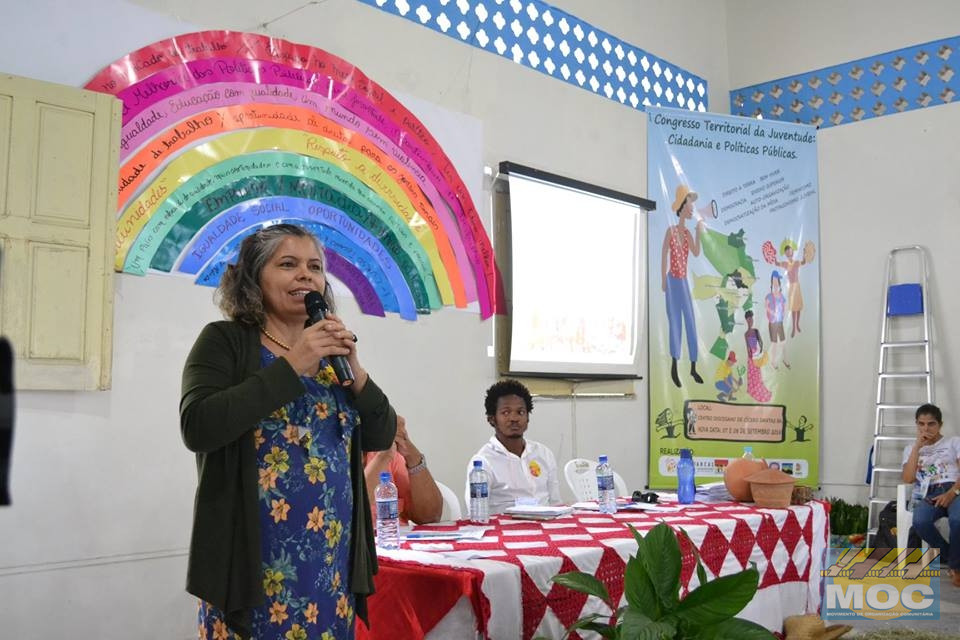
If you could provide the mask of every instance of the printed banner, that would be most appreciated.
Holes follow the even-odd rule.
[[[729,460],[742,456],[745,446],[804,485],[818,484],[820,328],[819,323],[819,230],[816,129],[808,126],[670,109],[648,108],[648,193],[659,205],[649,218],[649,329],[650,441],[649,486],[656,488],[676,488],[676,463],[681,448],[693,449],[698,484],[720,480]]]

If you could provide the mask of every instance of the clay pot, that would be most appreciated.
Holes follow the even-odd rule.
[[[766,469],[750,475],[746,479],[750,484],[752,497],[757,507],[770,508],[788,508],[795,481],[793,477],[779,470],[771,469]]]
[[[748,502],[752,500],[750,485],[746,478],[754,473],[761,471],[767,468],[766,462],[760,459],[738,458],[729,462],[724,472],[724,482],[728,491],[735,500]]]

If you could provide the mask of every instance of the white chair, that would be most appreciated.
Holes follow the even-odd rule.
[[[564,473],[567,484],[578,502],[583,501],[596,501],[598,497],[598,491],[595,467],[597,463],[591,460],[580,458],[568,460],[564,467]],[[614,482],[617,496],[623,497],[628,495],[625,480],[614,470]]]
[[[445,521],[452,520],[458,520],[462,519],[462,509],[458,498],[453,490],[443,483],[436,481],[436,485],[440,491],[443,501],[444,507],[441,519]]]
[[[900,548],[906,548],[908,544],[909,531],[912,525],[912,511],[908,510],[907,507],[913,488],[913,484],[899,484],[897,488],[897,546]],[[942,517],[935,523],[937,528],[945,539],[949,539],[949,522],[948,518]],[[923,541],[922,545],[925,549],[928,545]]]

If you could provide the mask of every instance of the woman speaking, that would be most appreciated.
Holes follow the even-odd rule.
[[[186,590],[200,598],[199,633],[200,638],[313,639],[353,639],[354,616],[366,617],[366,596],[372,592],[376,562],[371,515],[363,472],[363,452],[389,449],[394,441],[397,417],[388,400],[359,362],[355,336],[334,313],[309,318],[303,299],[313,291],[322,294],[329,309],[335,308],[325,277],[324,255],[317,238],[299,226],[281,224],[258,230],[243,241],[236,264],[228,266],[218,289],[219,306],[228,320],[207,324],[194,344],[184,367],[180,408],[182,436],[187,447],[197,455],[198,476]],[[330,363],[335,357],[344,357],[353,373],[353,382],[338,379]]]

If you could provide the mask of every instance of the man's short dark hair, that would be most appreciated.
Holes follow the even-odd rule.
[[[915,415],[915,419],[919,419],[920,415],[927,415],[933,417],[939,424],[943,424],[941,409],[934,404],[926,403],[917,408]]]
[[[524,401],[528,413],[532,412],[533,408],[532,396],[527,388],[517,380],[513,379],[505,379],[494,384],[487,390],[484,403],[487,416],[495,416],[499,398],[511,395],[515,395],[521,397]]]

